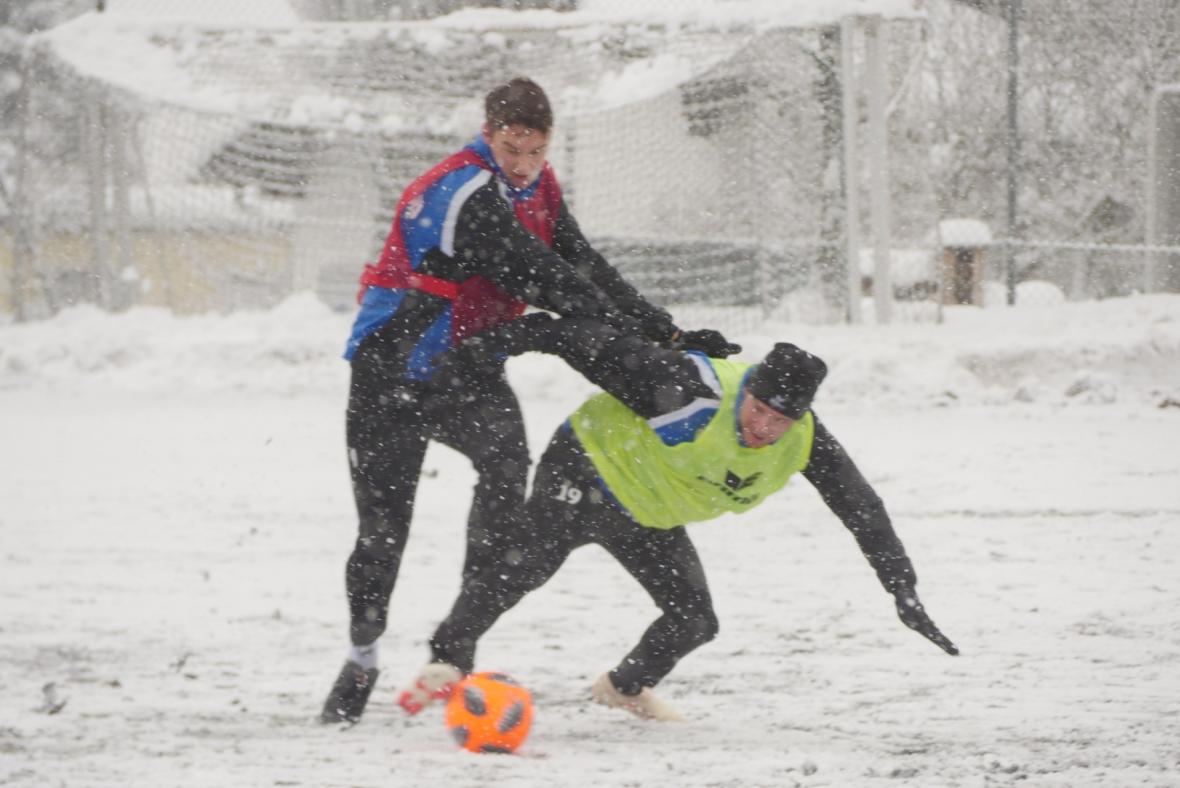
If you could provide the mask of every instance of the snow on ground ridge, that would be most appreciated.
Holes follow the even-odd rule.
[[[1043,309],[948,309],[944,324],[824,325],[769,323],[757,331],[726,330],[746,347],[741,359],[756,361],[775,341],[789,339],[824,357],[832,370],[818,402],[872,402],[877,405],[1042,403],[1051,404],[1127,404],[1157,406],[1180,399],[1180,296],[1160,295],[1068,304]],[[353,315],[333,312],[309,293],[292,297],[270,310],[179,317],[159,308],[140,308],[110,315],[87,305],[67,309],[47,323],[12,325],[0,330],[0,388],[91,387],[151,391],[182,387],[201,391],[252,390],[282,393],[337,390],[348,373],[341,356]],[[551,366],[534,355],[510,362],[523,378],[543,388]],[[676,316],[687,327],[696,326],[691,314]]]

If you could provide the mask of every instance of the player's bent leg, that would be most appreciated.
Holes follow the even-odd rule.
[[[645,528],[626,518],[617,518],[604,529],[600,542],[648,592],[663,614],[646,629],[639,642],[609,674],[609,685],[626,698],[641,698],[668,675],[684,656],[716,637],[719,627],[702,566],[694,546],[683,528],[660,530]]]
[[[518,400],[502,375],[481,382],[478,391],[469,392],[462,388],[447,390],[445,400],[453,405],[447,416],[431,426],[434,437],[465,455],[471,462],[478,476],[474,489],[468,523],[466,552],[462,577],[466,580],[500,558],[496,541],[511,527],[510,522],[524,507],[530,461],[522,416]]]
[[[580,530],[581,519],[562,516],[569,505],[554,495],[553,479],[564,466],[550,449],[542,459],[532,495],[520,515],[500,521],[502,530],[493,541],[492,562],[464,578],[460,592],[447,618],[439,625],[431,639],[432,662],[451,664],[466,673],[473,669],[478,641],[504,613],[515,605],[527,594],[545,584],[561,566],[574,548],[586,541]]]
[[[529,460],[521,430],[521,440],[501,444],[500,450],[480,454],[471,459],[479,477],[474,489],[467,530],[466,549],[462,575],[464,579],[471,578],[487,567],[503,558],[505,536],[513,530],[524,506]]]
[[[405,389],[402,396],[392,396],[391,390],[400,385],[400,372],[393,372],[399,365],[390,362],[388,349],[376,334],[365,341],[353,362],[346,427],[349,463],[358,517],[358,537],[346,565],[345,580],[350,616],[350,640],[355,650],[375,643],[385,629],[390,596],[397,576],[408,533],[420,467],[426,446],[425,431],[416,415],[418,407],[412,390]],[[378,673],[375,655],[371,659],[349,657],[332,686],[321,713],[322,722],[356,722],[361,717],[377,680]]]
[[[365,339],[353,360],[346,423],[349,467],[358,518],[358,535],[345,569],[350,616],[350,639],[353,644],[371,644],[384,632],[390,595],[395,584],[412,517],[420,469],[427,445],[427,428],[421,416],[421,384],[404,381],[398,338],[380,331]]]
[[[459,595],[446,619],[440,623],[430,641],[432,662],[453,665],[465,674],[473,670],[478,640],[490,629],[503,613],[515,606],[525,595],[544,584],[557,570],[569,554],[570,548],[566,542],[536,535],[523,541],[528,547],[487,567],[474,576],[464,580]],[[517,535],[534,532],[521,530]]]

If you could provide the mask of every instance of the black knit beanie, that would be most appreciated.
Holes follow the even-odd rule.
[[[827,373],[827,366],[822,360],[791,343],[778,343],[755,368],[748,378],[747,387],[751,395],[791,419],[799,419],[809,408],[817,390]]]

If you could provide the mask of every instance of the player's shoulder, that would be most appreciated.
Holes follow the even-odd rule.
[[[684,357],[692,363],[698,380],[706,386],[720,398],[723,391],[722,383],[718,372],[714,367],[714,360],[709,358],[705,353],[693,350],[683,352]]]
[[[436,195],[450,198],[458,194],[470,194],[485,187],[492,187],[494,179],[492,171],[472,163],[457,168],[440,176],[431,186],[430,191]],[[493,193],[495,188],[489,188]]]

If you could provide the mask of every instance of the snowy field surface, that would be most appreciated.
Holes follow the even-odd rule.
[[[902,626],[852,539],[802,478],[749,515],[690,527],[711,579],[722,630],[718,639],[686,658],[660,689],[689,721],[650,724],[587,703],[589,684],[628,649],[656,612],[639,588],[598,548],[579,550],[553,581],[512,610],[484,640],[477,667],[509,672],[533,690],[538,711],[531,737],[517,756],[476,756],[453,747],[436,708],[407,719],[394,704],[395,691],[425,662],[425,640],[456,592],[472,469],[460,455],[432,446],[382,656],[383,672],[366,718],[353,728],[323,728],[313,721],[347,648],[343,566],[355,529],[342,440],[348,368],[338,357],[351,320],[301,296],[270,312],[181,318],[148,309],[112,316],[79,307],[43,323],[0,327],[0,784],[22,786],[877,786],[1180,786],[1180,296],[1149,296],[1038,309],[951,309],[944,323],[874,327],[773,325],[743,337],[751,361],[778,339],[791,339],[827,358],[832,372],[815,406],[882,495],[915,563],[926,608],[963,652],[953,659]],[[591,387],[552,358],[524,357],[509,364],[536,450]]]

